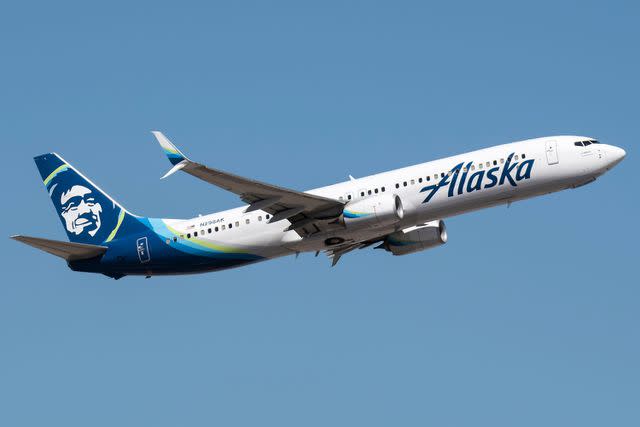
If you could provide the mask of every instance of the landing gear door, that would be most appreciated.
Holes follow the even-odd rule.
[[[557,146],[557,142],[554,140],[547,140],[546,143],[546,155],[548,164],[551,165],[557,164],[559,162],[558,155]]]

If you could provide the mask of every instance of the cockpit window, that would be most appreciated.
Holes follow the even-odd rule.
[[[599,144],[600,142],[592,139],[592,140],[579,141],[575,142],[574,141],[574,145],[580,147],[584,146],[588,146],[592,144]]]

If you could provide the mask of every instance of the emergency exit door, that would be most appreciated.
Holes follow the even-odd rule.
[[[547,140],[546,143],[546,153],[547,161],[549,165],[557,164],[559,162],[557,148],[557,142],[554,140]]]

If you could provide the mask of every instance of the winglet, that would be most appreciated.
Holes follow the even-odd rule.
[[[161,179],[165,179],[166,178],[185,167],[188,163],[188,160],[184,160],[179,163],[173,166],[166,174],[161,177]]]
[[[182,162],[186,160],[189,161],[189,159],[160,131],[152,131],[152,133],[155,137],[166,155],[171,163],[175,167]],[[172,173],[176,170],[171,170],[166,176],[170,175]]]

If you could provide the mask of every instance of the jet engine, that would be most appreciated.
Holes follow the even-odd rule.
[[[362,200],[350,202],[343,208],[343,219],[346,227],[351,228],[369,228],[385,226],[394,224],[402,219],[404,215],[403,205],[399,196],[390,194],[382,194],[375,196],[366,198]]]
[[[396,256],[409,254],[421,251],[442,245],[447,242],[447,233],[445,225],[441,219],[418,226],[395,232],[387,236],[381,245],[377,247],[384,249]]]

